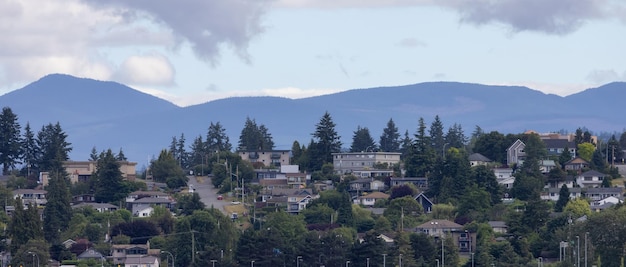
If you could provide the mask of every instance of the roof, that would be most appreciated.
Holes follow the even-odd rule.
[[[571,142],[566,139],[542,139],[547,149],[554,148],[576,148],[576,146],[574,142]]]
[[[47,192],[46,190],[30,189],[15,189],[17,190],[13,190],[13,194],[15,195],[30,194],[46,194]]]
[[[287,179],[275,179],[269,178],[271,179],[261,179],[259,180],[259,184],[263,186],[276,185],[287,185]]]
[[[136,191],[129,194],[130,196],[139,195],[160,196],[169,196],[168,194],[160,191]]]
[[[167,198],[151,197],[145,197],[136,200],[133,202],[132,203],[140,204],[145,203],[173,203],[175,202]]]
[[[418,226],[417,227],[417,228],[424,229],[443,229],[441,228],[450,229],[461,229],[464,227],[461,225],[448,220],[431,220]]]
[[[100,203],[88,202],[84,202],[74,205],[72,205],[72,208],[75,209],[85,207],[91,207],[95,209],[118,209],[118,207],[114,205],[107,203]]]
[[[389,179],[392,181],[419,181],[428,180],[428,178],[424,177],[393,177]]]
[[[589,164],[589,162],[585,160],[584,159],[579,157],[575,157],[574,159],[570,160],[569,161],[565,163],[565,165],[574,164]]]
[[[508,227],[504,221],[488,221],[488,224],[493,228],[508,228]]]
[[[80,259],[92,258],[99,259],[103,258],[103,256],[100,252],[96,251],[91,248],[88,249],[76,257]]]
[[[479,161],[486,162],[490,162],[493,161],[483,155],[479,153],[473,153],[468,157],[469,161]]]
[[[603,177],[608,175],[602,173],[595,170],[591,170],[586,172],[585,172],[580,175],[581,176],[590,177],[588,176],[592,176]]]
[[[387,199],[391,196],[390,195],[380,192],[374,192],[361,196],[359,196],[358,199],[372,198],[373,199]]]
[[[143,263],[151,263],[157,261],[157,258],[153,256],[149,255],[140,255],[136,256],[127,256],[124,262],[126,265],[130,264],[137,265]]]

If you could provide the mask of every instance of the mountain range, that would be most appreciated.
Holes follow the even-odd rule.
[[[183,133],[188,146],[198,136],[205,137],[211,122],[221,122],[235,148],[247,117],[266,126],[273,137],[277,149],[290,149],[294,141],[308,144],[318,122],[325,112],[330,112],[345,148],[350,146],[353,134],[357,127],[367,127],[376,142],[389,120],[393,119],[401,134],[407,131],[412,135],[416,131],[420,117],[424,118],[428,126],[438,114],[446,129],[454,123],[460,124],[468,136],[478,125],[485,131],[498,131],[502,133],[517,133],[529,130],[541,132],[562,131],[572,132],[581,126],[595,132],[624,131],[626,119],[620,112],[626,93],[626,82],[614,82],[564,97],[545,93],[525,87],[515,86],[497,86],[451,82],[430,82],[402,86],[356,89],[333,94],[299,99],[275,97],[233,97],[181,108],[168,101],[141,92],[119,83],[82,78],[59,74],[50,74],[22,88],[0,96],[0,106],[12,108],[23,128],[28,122],[35,133],[45,124],[59,122],[67,134],[73,149],[70,154],[71,160],[87,160],[93,147],[99,151],[111,148],[115,153],[122,149],[129,160],[137,162],[140,167],[145,165],[163,149],[168,148],[173,137],[179,138]]]

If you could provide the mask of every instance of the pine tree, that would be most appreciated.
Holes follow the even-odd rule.
[[[324,163],[331,163],[333,162],[331,153],[335,153],[340,152],[342,144],[339,136],[335,129],[335,125],[330,114],[327,111],[316,125],[316,130],[312,135],[314,139],[313,139],[308,151],[310,152],[308,156],[311,161],[311,166],[312,170],[320,170]]]
[[[89,160],[92,161],[97,161],[99,157],[99,153],[97,151],[95,146],[93,147],[92,148],[92,149],[90,153]]]
[[[44,234],[42,228],[42,223],[35,204],[29,205],[27,209],[25,209],[21,198],[16,199],[15,209],[9,227],[9,235],[11,238],[11,252],[15,253],[19,248],[30,240],[35,239],[44,239]]]
[[[69,159],[68,153],[72,151],[71,143],[67,142],[67,134],[62,129],[58,122],[55,124],[49,124],[43,127],[38,133],[36,142],[40,153],[37,159],[40,171],[57,172],[64,172],[63,162]]]
[[[127,161],[127,159],[123,152],[122,148],[121,147],[118,153],[117,152],[116,159],[119,161]]]
[[[215,123],[215,125],[212,121],[208,129],[205,146],[205,150],[204,150],[207,154],[219,151],[232,151],[232,145],[230,144],[228,134],[227,136],[226,131],[220,123],[220,122]]]
[[[383,133],[380,137],[379,145],[382,152],[400,152],[400,135],[396,126],[392,118],[387,123],[387,127],[383,129]]]
[[[353,136],[353,140],[350,151],[353,152],[361,152],[376,151],[376,145],[373,139],[370,134],[368,127],[363,127],[358,126],[356,131],[355,131]]]
[[[401,158],[405,159],[408,155],[408,153],[411,148],[412,144],[412,140],[410,137],[408,130],[406,130],[404,134],[404,138],[401,141],[400,153],[402,153]]]
[[[555,205],[554,210],[556,212],[562,212],[564,207],[566,206],[570,199],[570,194],[569,189],[567,185],[563,184],[559,192],[559,196],[558,200]]]
[[[32,131],[29,123],[27,123],[25,127],[21,145],[22,149],[22,159],[25,164],[26,173],[25,171],[26,177],[30,177],[32,173],[33,174],[38,173],[34,168],[36,162],[36,158],[38,153],[38,149],[34,134]]]
[[[43,223],[43,227],[46,241],[50,243],[60,243],[60,233],[66,230],[72,217],[72,210],[70,205],[71,197],[69,190],[69,185],[67,177],[57,173],[58,174],[50,178],[46,196],[47,202],[43,215],[44,218]]]
[[[97,163],[96,171],[91,179],[95,179],[96,186],[94,196],[97,202],[106,203],[115,203],[120,200],[124,199],[127,193],[128,193],[123,184],[123,177],[120,169],[120,165],[109,148],[107,151],[101,154]]]
[[[435,151],[442,151],[444,150],[444,146],[446,146],[445,141],[443,130],[443,124],[440,119],[438,115],[436,115],[434,120],[431,124],[429,131],[431,146]],[[437,154],[443,156],[443,152],[442,154]]]
[[[465,147],[467,142],[467,138],[464,134],[462,127],[460,124],[454,123],[448,130],[445,136],[445,143],[448,143],[447,147],[463,148]]]
[[[21,156],[21,146],[22,142],[21,139],[20,126],[17,115],[8,107],[4,107],[0,116],[0,162],[3,166],[2,170],[4,175],[8,175],[10,170],[15,168],[15,165],[18,163]]]
[[[415,135],[411,148],[407,153],[407,156],[405,160],[406,175],[409,177],[425,177],[432,171],[432,167],[434,163],[434,159],[436,158],[435,151],[432,149],[430,137],[426,135],[426,127],[423,118],[420,117],[418,129]]]

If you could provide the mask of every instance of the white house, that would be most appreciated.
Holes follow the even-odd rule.
[[[374,206],[377,200],[382,199],[389,199],[389,195],[381,192],[373,192],[368,194],[360,196],[358,196],[355,200],[354,198],[354,203],[366,206]]]
[[[581,187],[591,188],[592,187],[599,187],[601,186],[604,179],[607,175],[594,170],[590,170],[581,174],[576,177],[576,183]]]

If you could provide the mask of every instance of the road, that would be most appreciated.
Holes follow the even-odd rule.
[[[195,189],[201,199],[201,201],[205,204],[206,208],[211,208],[212,206],[227,215],[224,206],[231,204],[225,200],[218,200],[217,197],[218,196],[217,189],[214,188],[209,177],[203,176],[199,178],[195,176],[188,176],[189,180],[188,185],[191,188]]]

